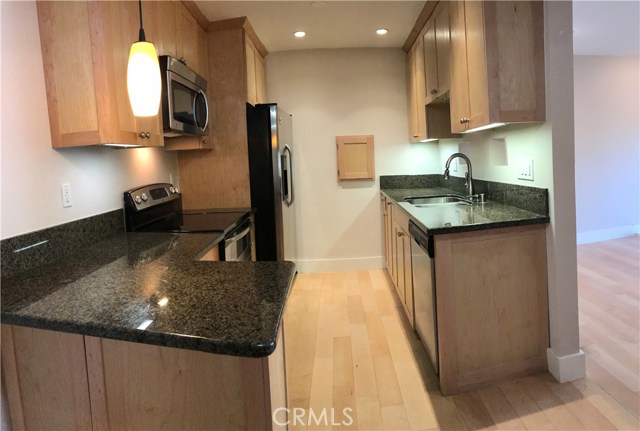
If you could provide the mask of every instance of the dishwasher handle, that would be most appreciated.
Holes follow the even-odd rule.
[[[409,233],[411,237],[428,255],[431,259],[435,258],[434,242],[433,235],[428,235],[417,226],[414,222],[410,220],[409,223]]]

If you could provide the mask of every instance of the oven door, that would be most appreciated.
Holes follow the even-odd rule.
[[[238,227],[232,231],[225,237],[224,244],[223,260],[228,261],[251,261],[251,221],[248,219]]]

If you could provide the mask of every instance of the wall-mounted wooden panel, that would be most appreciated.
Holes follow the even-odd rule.
[[[337,173],[339,181],[346,180],[373,179],[375,172],[374,147],[374,135],[357,135],[353,136],[336,136],[337,158]]]

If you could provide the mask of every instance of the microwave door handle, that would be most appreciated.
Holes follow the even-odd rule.
[[[286,144],[284,149],[286,156],[285,156],[287,168],[286,173],[287,171],[287,178],[286,176],[288,194],[287,192],[285,203],[289,206],[293,203],[294,196],[293,183],[293,164],[292,153],[291,148]]]
[[[201,90],[200,89],[199,93],[202,97],[204,101],[206,113],[205,118],[205,123],[203,128],[202,129],[202,130],[206,130],[208,126],[209,120],[209,107],[207,98],[205,93]]]

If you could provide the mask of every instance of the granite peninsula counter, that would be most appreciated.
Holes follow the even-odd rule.
[[[96,242],[58,260],[2,279],[1,305],[3,383],[5,387],[12,427],[18,429],[270,429],[277,428],[271,417],[272,411],[286,406],[283,310],[295,276],[295,265],[291,262],[214,262],[198,260],[223,238],[219,234],[121,233]]]

